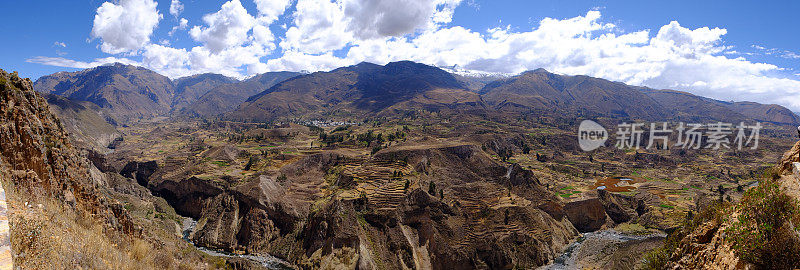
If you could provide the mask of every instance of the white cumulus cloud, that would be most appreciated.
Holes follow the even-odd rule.
[[[281,48],[305,53],[314,54],[340,49],[346,46],[360,41],[390,37],[399,37],[436,28],[451,21],[455,7],[460,4],[462,0],[341,0],[337,1],[323,0],[298,0],[293,17],[294,25],[287,30],[286,37],[281,44]]]
[[[282,15],[291,2],[290,0],[254,0],[258,11],[259,16],[264,17],[270,22],[272,22],[278,19],[278,16]]]
[[[184,9],[184,5],[179,1],[181,0],[171,0],[170,8],[169,10],[170,14],[177,18],[182,13]]]
[[[252,29],[256,22],[255,18],[248,13],[239,0],[233,0],[224,3],[219,11],[215,13],[204,15],[203,20],[207,25],[207,27],[195,26],[190,31],[190,35],[197,41],[202,42],[211,51],[216,53],[228,48],[241,45],[248,41],[248,32]]]
[[[93,24],[91,35],[96,38],[101,38],[101,50],[107,53],[116,54],[126,52],[135,52],[150,42],[150,36],[162,17],[156,8],[158,4],[152,0],[122,0],[117,3],[105,2],[97,9]]]
[[[347,30],[354,32],[355,36],[362,39],[369,39],[378,37],[395,36],[400,36],[414,32],[415,30],[427,28],[430,22],[434,20],[434,15],[437,11],[437,1],[431,0],[372,0],[368,1],[362,0],[343,1],[345,14],[350,21]],[[438,13],[435,19],[438,21],[448,22],[449,19],[439,18]],[[450,18],[446,14],[443,18]]]

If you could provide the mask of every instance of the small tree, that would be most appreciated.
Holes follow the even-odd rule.
[[[434,182],[432,180],[429,184],[428,193],[435,196],[436,192],[436,186]]]
[[[368,201],[368,198],[366,192],[362,190],[361,192],[360,190],[359,199],[365,204],[363,205],[367,205]]]
[[[505,162],[510,158],[513,156],[513,151],[509,149],[505,148],[498,150],[498,154],[502,161]]]
[[[408,190],[410,186],[410,181],[407,179],[406,178],[404,185],[404,192],[405,194]]]

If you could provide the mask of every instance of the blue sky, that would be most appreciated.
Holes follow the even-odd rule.
[[[615,1],[407,0],[242,0],[220,1],[174,0],[131,0],[95,1],[10,1],[0,21],[0,33],[3,37],[0,53],[1,68],[33,78],[60,71],[71,71],[116,61],[147,67],[173,78],[204,72],[213,72],[241,78],[268,71],[289,70],[327,70],[364,61],[383,63],[399,60],[411,60],[444,67],[453,67],[459,72],[512,74],[541,67],[561,74],[584,74],[637,85],[683,90],[723,100],[747,100],[784,105],[796,111],[800,110],[800,39],[794,29],[800,22],[800,1],[759,3],[752,1]]]

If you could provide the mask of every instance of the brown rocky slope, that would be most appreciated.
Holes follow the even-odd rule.
[[[50,94],[42,94],[47,101],[50,109],[61,121],[64,128],[74,140],[76,146],[89,149],[101,153],[109,152],[114,146],[112,145],[122,139],[122,135],[113,124],[113,121],[98,106],[93,103],[85,101],[73,101],[61,96]]]
[[[0,180],[6,192],[9,207],[10,233],[14,266],[19,269],[148,269],[165,267],[212,268],[201,256],[187,248],[185,243],[179,249],[173,239],[150,229],[132,216],[127,205],[115,199],[116,194],[109,186],[127,182],[122,178],[106,178],[70,144],[70,140],[61,123],[50,111],[45,100],[33,90],[31,81],[0,70]],[[187,253],[176,252],[183,248]]]
[[[341,117],[345,119],[381,113],[408,111],[423,109],[435,111],[449,109],[483,109],[483,103],[478,95],[465,89],[453,75],[435,67],[408,61],[390,62],[383,66],[364,62],[353,66],[343,67],[327,72],[317,72],[289,79],[249,98],[234,111],[225,115],[225,119],[265,122],[290,119],[300,119],[311,120],[324,116]]]
[[[348,269],[462,269],[485,268],[493,269],[530,268],[546,264],[561,252],[563,248],[577,236],[577,232],[560,208],[541,210],[560,200],[551,192],[546,190],[530,172],[518,166],[503,164],[493,159],[477,145],[466,143],[396,145],[369,156],[354,155],[346,151],[326,150],[300,158],[276,171],[267,171],[245,179],[192,177],[200,168],[199,163],[172,159],[155,163],[159,167],[153,174],[144,174],[149,188],[166,199],[181,213],[198,220],[196,229],[190,237],[200,245],[236,252],[254,253],[267,252],[308,269],[327,269],[341,267]],[[220,150],[212,147],[196,156],[202,158]]]
[[[108,112],[116,122],[121,123],[165,115],[169,111],[174,95],[174,87],[172,82],[169,78],[144,68],[116,63],[75,72],[61,72],[39,78],[34,85],[35,89],[40,92],[60,95],[76,101],[88,101],[96,104]]]
[[[751,187],[738,202],[713,201],[697,206],[698,214],[688,218],[684,226],[671,235],[661,253],[664,258],[662,263],[651,263],[660,261],[653,255],[647,259],[651,262],[650,269],[654,265],[668,269],[797,269],[800,265],[800,236],[794,224],[800,223],[800,195],[798,186],[800,178],[793,170],[792,162],[799,162],[800,142],[797,142],[783,157],[774,168],[770,169],[759,181],[755,187]]]

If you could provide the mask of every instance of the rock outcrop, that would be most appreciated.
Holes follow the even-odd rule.
[[[746,251],[753,246],[740,247],[739,252],[734,252],[736,233],[742,234],[741,229],[735,230],[736,226],[747,226],[736,223],[743,220],[752,221],[756,219],[740,219],[745,213],[756,211],[798,211],[792,205],[785,209],[783,204],[796,203],[800,198],[799,177],[793,173],[793,163],[798,161],[798,154],[800,154],[800,142],[797,142],[781,159],[773,169],[776,174],[764,174],[771,179],[762,179],[754,189],[761,189],[751,194],[746,193],[745,196],[751,196],[724,210],[712,209],[712,215],[722,215],[735,218],[714,218],[702,220],[694,219],[696,226],[690,227],[680,240],[666,265],[670,269],[793,269],[800,265],[800,259],[796,253],[800,245],[800,239],[793,223],[796,217],[789,216],[781,218],[786,212],[771,213],[768,221],[760,220],[751,227],[746,227],[746,237],[751,237],[750,241],[766,247],[761,249],[750,249],[753,256],[749,258],[738,256],[742,250]],[[699,210],[714,204],[710,203],[702,204],[698,203]],[[772,232],[765,236],[764,230]],[[721,213],[713,211],[726,211]]]
[[[587,198],[566,203],[561,211],[554,205],[541,205],[540,208],[547,209],[548,213],[557,215],[563,212],[577,229],[582,232],[589,232],[599,230],[605,225],[611,225],[634,221],[638,221],[638,218],[648,212],[648,207],[643,199],[614,193],[603,190],[597,190],[585,194]]]
[[[794,162],[800,162],[800,142],[797,142],[790,150],[785,153],[777,165],[778,170],[780,175],[790,175],[793,171],[793,166],[792,168]]]
[[[274,171],[266,171],[244,179],[228,180],[191,177],[193,160],[176,167],[168,164],[149,177],[148,187],[171,203],[178,212],[194,218],[198,221],[191,239],[199,245],[235,252],[254,253],[267,252],[305,268],[416,269],[449,269],[534,267],[546,264],[556,256],[578,233],[561,209],[556,196],[542,187],[532,173],[521,167],[500,164],[474,144],[455,143],[429,145],[399,146],[382,150],[371,157],[355,156],[347,152],[327,151],[307,155]],[[215,146],[199,156],[229,157],[237,151]],[[554,204],[556,209],[548,213],[539,206]],[[332,194],[324,191],[332,184],[341,190]]]
[[[570,202],[564,205],[564,210],[569,220],[578,231],[583,232],[589,232],[599,230],[602,226],[606,224],[607,218],[603,204],[598,198],[592,198],[594,199],[589,199]]]
[[[107,234],[97,236],[103,238],[107,237],[134,236],[140,234],[141,228],[134,224],[122,205],[101,195],[96,187],[98,185],[90,174],[90,163],[73,148],[60,122],[49,110],[46,101],[37,93],[33,91],[31,81],[0,70],[0,179],[5,188],[10,206],[11,242],[16,266],[25,269],[45,267],[65,268],[70,262],[53,261],[69,254],[57,254],[66,250],[69,244],[48,238],[68,239],[72,235],[66,231],[56,231],[64,226],[77,225],[75,218],[109,228]],[[44,223],[48,216],[38,216],[63,209],[59,218]],[[29,237],[33,234],[42,233],[42,237]],[[25,209],[36,204],[37,209]],[[69,251],[76,254],[86,250]]]
[[[734,253],[729,242],[725,241],[723,232],[726,225],[712,221],[701,225],[687,236],[681,240],[677,250],[672,255],[675,261],[669,264],[670,269],[752,269],[753,267],[740,259]]]
[[[609,192],[605,190],[597,190],[598,199],[600,200],[606,213],[614,223],[620,224],[630,221],[644,214],[647,210],[647,206],[643,200],[628,196]]]
[[[146,187],[148,185],[150,176],[158,170],[158,165],[156,161],[148,161],[144,162],[130,161],[119,172],[122,176],[134,179],[141,185]]]
[[[130,268],[153,269],[159,267],[175,268],[179,266],[196,269],[209,268],[208,262],[176,235],[174,224],[168,219],[138,219],[129,209],[141,206],[159,214],[174,215],[168,204],[151,196],[149,192],[130,179],[113,173],[105,174],[99,170],[73,146],[68,134],[40,94],[33,91],[31,81],[0,70],[0,181],[5,189],[9,208],[10,238],[15,269],[101,269]],[[131,199],[124,204],[117,199]]]

